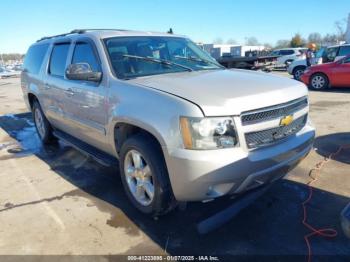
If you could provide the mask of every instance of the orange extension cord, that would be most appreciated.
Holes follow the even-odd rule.
[[[331,160],[343,150],[346,149],[350,149],[350,145],[343,145],[345,146],[340,146],[337,151],[324,158],[322,161],[318,162],[314,168],[310,170],[309,175],[311,179],[307,184],[309,191],[309,195],[307,199],[303,202],[302,203],[303,213],[303,217],[302,224],[312,232],[304,236],[304,240],[305,240],[308,250],[308,262],[312,261],[311,260],[312,252],[310,243],[309,238],[316,235],[324,237],[332,238],[336,237],[338,233],[335,229],[329,228],[324,228],[316,229],[311,225],[307,222],[307,213],[306,204],[310,202],[312,198],[313,192],[313,187],[310,185],[316,181],[324,165],[330,161]],[[315,173],[315,175],[312,174]]]

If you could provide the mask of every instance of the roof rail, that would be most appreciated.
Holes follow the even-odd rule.
[[[85,33],[89,31],[131,31],[133,30],[119,29],[112,29],[108,28],[110,29],[76,29],[70,32],[72,33],[76,33],[80,34]]]
[[[50,36],[43,37],[40,39],[36,41],[38,42],[49,39],[57,37],[61,37],[66,36],[71,34],[75,34],[79,32],[75,32],[75,30],[72,31],[68,33],[61,34]]]
[[[72,32],[56,35],[43,37],[36,42],[38,42],[49,39],[57,37],[61,37],[66,36],[72,34],[81,34],[85,33],[89,31],[129,31],[131,30],[119,29],[75,29],[71,31]]]

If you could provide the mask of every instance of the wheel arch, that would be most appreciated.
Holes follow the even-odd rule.
[[[330,79],[328,75],[324,72],[320,71],[317,71],[313,73],[312,74],[310,77],[310,81],[312,77],[318,74],[318,75],[322,75],[326,77],[326,79],[328,82],[328,84],[330,84],[329,79]]]
[[[149,127],[146,123],[135,122],[133,121],[122,120],[115,123],[114,122],[112,133],[113,131],[113,136],[112,134],[114,149],[117,155],[119,156],[120,150],[124,142],[130,137],[134,135],[142,133],[143,134],[155,141],[159,148],[163,153],[163,147],[165,146],[165,142],[161,135],[153,128]]]
[[[306,67],[305,65],[298,65],[296,66],[295,66],[292,72],[293,74],[294,75],[296,71],[300,68],[304,69],[305,71]]]
[[[315,71],[317,72],[312,73],[309,78],[310,86],[311,84],[312,77],[314,77],[316,75],[322,75],[326,78],[327,84],[328,85],[324,88],[326,89],[330,87],[330,85],[331,85],[329,76],[324,72],[320,71]]]
[[[34,101],[38,101],[39,103],[40,105],[40,103],[37,96],[36,95],[32,93],[28,93],[28,100],[31,110],[33,107],[33,105]]]

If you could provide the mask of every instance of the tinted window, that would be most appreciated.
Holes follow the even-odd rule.
[[[142,76],[160,74],[189,71],[210,70],[216,70],[221,68],[214,58],[210,57],[206,52],[201,49],[187,38],[174,37],[142,36],[138,37],[116,37],[105,40],[106,46],[113,69],[117,77],[125,79]]]
[[[280,53],[280,55],[290,55],[294,54],[294,51],[292,50],[281,50]]]
[[[50,61],[49,72],[51,75],[60,76],[64,76],[65,67],[67,58],[67,56],[70,44],[66,43],[68,44],[56,44],[53,48]]]
[[[350,57],[348,57],[344,59],[344,63],[350,63]]]
[[[42,44],[40,45],[35,45],[29,48],[29,49],[25,57],[24,65],[24,69],[28,72],[34,74],[38,74],[40,70],[42,64],[46,53],[49,46],[49,44]]]
[[[345,56],[350,54],[350,46],[342,46],[344,47],[340,47],[339,53],[338,56]]]
[[[91,67],[92,71],[96,72],[101,70],[100,69],[99,64],[92,47],[89,43],[77,43],[75,47],[75,48],[73,56],[72,63],[88,63]]]
[[[337,55],[339,47],[330,47],[332,48],[328,48],[326,54],[326,59],[327,61],[325,62],[330,62],[334,61],[334,60]]]

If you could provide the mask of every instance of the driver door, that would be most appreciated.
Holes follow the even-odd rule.
[[[69,80],[69,88],[71,92],[69,96],[66,100],[66,115],[70,122],[70,128],[69,133],[79,139],[96,147],[100,148],[102,144],[106,143],[106,131],[107,115],[105,103],[107,89],[105,83],[103,80],[99,83],[91,81],[73,80]],[[80,63],[88,63],[94,72],[102,72],[101,66],[98,54],[93,42],[88,39],[82,39],[75,42],[72,57],[71,64]]]
[[[342,63],[339,64],[332,70],[333,80],[334,78],[333,83],[334,86],[345,87],[350,87],[350,55],[349,57],[345,58]]]

